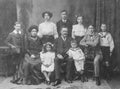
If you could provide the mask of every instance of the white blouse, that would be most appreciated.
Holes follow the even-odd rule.
[[[77,24],[75,25],[73,25],[72,34],[72,38],[75,38],[75,36],[80,36],[81,37],[85,35],[86,31],[86,30],[83,25]]]
[[[114,42],[112,37],[110,33],[108,32],[101,32],[99,33],[100,37],[100,46],[103,46],[110,47],[110,52],[112,52],[114,48]]]
[[[54,63],[55,55],[55,53],[53,52],[45,52],[47,53],[40,52],[40,56],[41,60],[44,65],[50,65]]]
[[[42,22],[44,23],[39,24],[39,28],[38,35],[39,37],[43,37],[43,35],[53,35],[55,39],[56,38],[58,37],[58,36],[56,24],[55,24],[52,22]]]
[[[70,48],[67,53],[69,53],[67,54],[75,60],[81,60],[85,59],[85,57],[83,51],[79,48],[74,48],[76,49]]]

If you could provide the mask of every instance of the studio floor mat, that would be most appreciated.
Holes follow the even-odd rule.
[[[61,84],[55,87],[54,87],[50,85],[49,86],[43,83],[38,85],[19,85],[11,83],[10,82],[11,78],[6,78],[0,85],[0,89],[111,89],[107,82],[105,80],[101,80],[101,85],[100,86],[96,86],[95,81],[91,80],[90,80],[87,82],[82,83],[81,81],[74,81],[73,83],[69,84],[63,81]]]

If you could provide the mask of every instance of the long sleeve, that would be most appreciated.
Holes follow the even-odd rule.
[[[42,32],[41,25],[40,23],[39,26],[38,35],[41,39],[42,37],[43,36],[41,30]]]
[[[72,32],[72,37],[74,40],[75,36],[74,33],[75,35],[74,27],[73,25]]]
[[[81,57],[85,57],[85,56],[82,50],[80,48],[79,51],[81,55]]]
[[[110,33],[108,39],[110,47],[110,52],[112,52],[114,48],[114,42],[112,37]]]
[[[40,57],[42,64],[44,61],[44,57],[42,52],[40,52]]]
[[[93,41],[93,42],[88,43],[92,46],[96,46],[99,42],[99,36],[97,34],[97,37],[96,35]]]
[[[11,44],[12,38],[11,34],[9,34],[5,41],[6,44],[11,47],[13,44]]]
[[[66,54],[68,54],[69,57],[73,57],[70,49],[69,49]]]
[[[55,39],[58,38],[58,34],[56,25],[55,24],[53,25],[54,37]]]
[[[54,63],[55,55],[55,53],[53,53],[52,57],[51,64]]]
[[[86,45],[86,41],[87,35],[80,41],[80,45],[86,46],[84,45]]]

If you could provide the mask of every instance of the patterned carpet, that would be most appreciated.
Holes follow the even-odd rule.
[[[36,85],[18,85],[10,83],[11,78],[8,78],[4,80],[0,85],[0,89],[111,89],[107,82],[104,80],[100,81],[102,82],[101,86],[97,86],[95,85],[95,81],[91,80],[90,80],[87,82],[83,83],[80,81],[75,81],[71,84],[69,84],[63,81],[62,84],[61,84],[58,86],[54,87],[50,85],[50,86],[44,84]]]

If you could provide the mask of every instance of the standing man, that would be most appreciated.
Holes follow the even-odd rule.
[[[65,53],[69,50],[70,46],[71,39],[72,38],[68,37],[68,28],[66,27],[61,27],[61,31],[59,32],[61,32],[61,36],[56,39],[55,44],[56,59],[55,60],[55,76],[56,82],[55,80],[54,86],[55,86],[61,83],[61,70],[60,72],[63,63],[67,64],[66,65],[65,72],[65,77],[67,82],[69,83],[73,82],[71,80],[71,73],[70,75],[73,61],[72,59],[70,60],[68,59],[68,55]]]
[[[60,34],[61,27],[65,26],[66,27],[68,28],[68,36],[71,37],[72,31],[72,23],[67,17],[68,14],[66,10],[62,10],[61,13],[61,20],[57,22],[57,29],[59,37],[61,33]]]
[[[21,56],[22,51],[21,53],[23,45],[23,37],[21,29],[21,24],[18,22],[16,22],[14,28],[14,30],[10,33],[9,34],[6,40],[6,44],[11,48],[11,53],[13,60],[12,58],[13,62],[12,62],[15,67],[15,74],[13,76],[13,80],[11,80],[11,82],[15,83],[18,78],[17,72],[18,70],[22,55]]]

